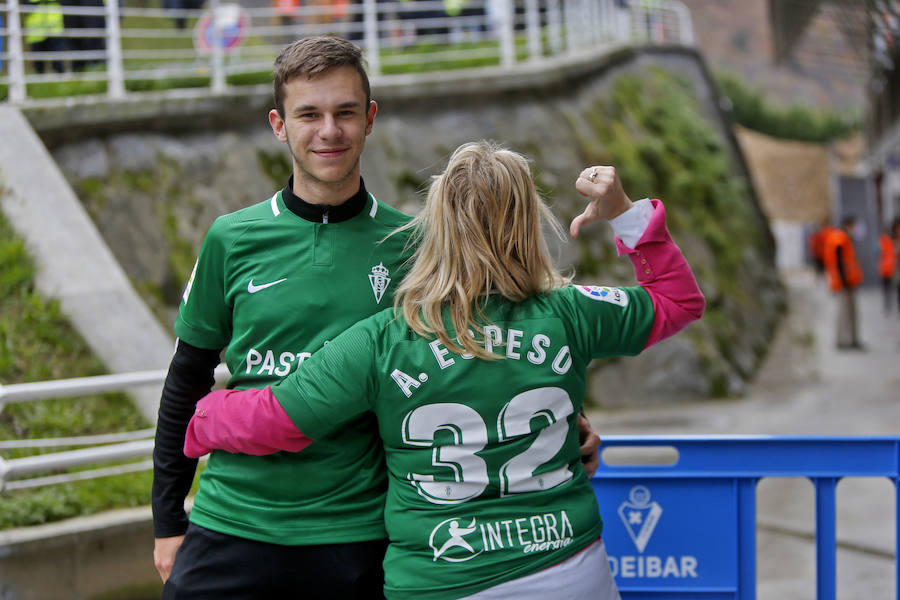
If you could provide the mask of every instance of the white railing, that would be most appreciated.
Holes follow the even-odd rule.
[[[10,440],[0,441],[0,450],[23,448],[47,448],[67,446],[90,446],[85,448],[5,460],[0,457],[0,491],[22,489],[146,470],[152,468],[152,459],[154,427],[130,432],[61,438]],[[159,370],[10,385],[0,385],[0,411],[6,403],[30,402],[53,398],[71,397],[125,390],[142,385],[161,386],[166,376],[166,370]],[[27,478],[25,476],[63,470],[86,465],[95,465],[132,460],[138,458],[145,460],[69,473],[61,473]],[[230,374],[224,365],[219,365],[214,373],[217,384],[223,384]]]
[[[331,32],[355,41],[365,50],[371,76],[487,64],[511,67],[520,61],[535,61],[572,50],[616,42],[693,45],[693,32],[689,12],[679,0],[644,2],[636,0],[344,0],[285,1],[287,8],[254,5],[261,0],[241,0],[245,5],[208,0],[206,9],[139,8],[111,1],[97,0],[97,6],[58,6],[67,27],[47,39],[30,17],[47,8],[27,0],[6,0],[0,6],[0,63],[0,86],[7,87],[6,100],[20,105],[48,93],[40,86],[61,81],[73,86],[72,93],[103,93],[116,100],[133,91],[158,88],[206,87],[218,94],[254,75],[257,83],[266,82],[274,58],[285,43],[308,35]]]

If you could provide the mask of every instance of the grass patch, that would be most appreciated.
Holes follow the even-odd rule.
[[[776,107],[768,102],[761,93],[751,90],[736,76],[720,72],[715,76],[721,93],[730,100],[733,117],[737,123],[749,129],[778,138],[819,143],[823,143],[844,137],[860,129],[861,125],[860,118],[827,111],[818,111],[807,106],[797,105],[785,108]]]
[[[58,302],[45,300],[34,290],[34,268],[23,243],[15,234],[7,220],[0,213],[0,356],[0,382],[7,384],[102,374],[105,370],[61,312]],[[150,426],[123,393],[108,394],[7,404],[0,413],[0,440],[97,434],[141,429]],[[150,471],[0,494],[0,529],[29,525],[121,507],[142,505],[149,503],[151,475]],[[21,449],[0,451],[2,458],[11,459],[34,454],[62,450],[57,449]]]

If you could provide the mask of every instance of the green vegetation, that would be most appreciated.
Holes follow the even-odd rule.
[[[623,75],[614,81],[609,95],[595,104],[584,116],[594,134],[582,140],[586,163],[615,164],[624,186],[634,198],[649,197],[666,198],[669,205],[677,208],[666,213],[670,228],[677,239],[689,246],[705,246],[710,250],[707,257],[689,257],[699,282],[713,282],[717,292],[707,295],[708,306],[701,325],[688,332],[702,356],[708,357],[714,393],[724,395],[727,390],[725,375],[716,375],[719,369],[712,364],[723,358],[747,376],[732,354],[743,327],[770,328],[777,315],[759,315],[761,321],[750,325],[759,299],[750,295],[754,287],[767,286],[770,282],[760,281],[749,265],[761,263],[760,255],[769,247],[763,222],[754,205],[746,182],[733,171],[731,153],[713,126],[703,115],[690,84],[655,66],[634,75]],[[589,274],[616,269],[614,252],[582,251],[582,262],[576,266],[577,272]],[[765,347],[753,347],[757,361],[764,355]]]
[[[286,153],[282,151],[268,152],[260,150],[257,154],[260,166],[263,172],[275,188],[282,187],[292,173],[292,164]]]
[[[500,65],[499,44],[493,41],[484,41],[480,42],[463,42],[455,44],[438,44],[431,42],[423,42],[402,48],[382,48],[380,55],[382,62],[382,73],[390,74],[417,73]],[[527,40],[524,36],[517,36],[514,41],[516,60],[521,61],[528,57]],[[462,53],[462,56],[438,59],[430,56],[442,52]],[[396,57],[402,57],[403,64],[386,64]],[[418,54],[422,59],[419,63],[410,59]]]
[[[22,241],[17,238],[8,222],[0,214],[0,366],[0,382],[6,384],[102,374],[103,368],[61,313],[58,302],[44,300],[33,288],[34,269]],[[149,426],[124,394],[107,394],[81,397],[7,404],[0,413],[0,436],[1,440],[96,434],[141,429]],[[147,472],[0,494],[0,529],[35,524],[112,508],[148,504],[151,474]],[[37,453],[30,450],[0,450],[5,460]],[[66,448],[44,449],[55,452]]]
[[[651,68],[642,76],[623,76],[616,80],[609,98],[595,104],[586,116],[602,146],[595,158],[602,164],[616,164],[624,186],[635,197],[658,197],[681,200],[684,204],[669,217],[673,230],[688,230],[697,233],[711,245],[716,259],[717,274],[731,281],[741,262],[741,246],[734,243],[734,233],[743,231],[744,241],[750,245],[758,244],[762,232],[759,227],[744,227],[757,221],[745,182],[733,174],[730,154],[711,125],[702,115],[689,84],[658,68]]]
[[[760,93],[750,90],[735,76],[721,73],[716,78],[722,94],[730,100],[735,122],[749,129],[778,138],[820,143],[844,137],[860,128],[859,117],[849,118],[834,112],[818,111],[808,107],[797,105],[787,108],[778,108],[768,103]]]
[[[196,224],[197,215],[203,210],[203,203],[196,195],[193,180],[186,174],[183,166],[177,161],[164,156],[159,156],[154,170],[115,170],[102,177],[83,178],[74,184],[76,193],[94,220],[99,220],[109,202],[118,195],[137,196],[144,198],[152,209],[155,226],[163,235],[168,263],[166,272],[161,281],[155,283],[138,280],[132,282],[144,298],[150,301],[151,307],[162,323],[171,323],[172,315],[166,312],[166,307],[177,306],[194,264],[198,249],[188,240],[183,237],[179,227],[183,227],[185,222]],[[272,170],[281,173],[279,164],[273,163]],[[276,161],[274,153],[269,159]]]

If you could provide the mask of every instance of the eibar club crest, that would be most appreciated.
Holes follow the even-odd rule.
[[[368,276],[372,288],[376,303],[380,304],[382,298],[391,281],[388,268],[384,267],[382,262],[372,268],[372,272]]]
[[[663,511],[661,506],[656,501],[650,502],[650,490],[644,485],[636,485],[629,491],[629,501],[625,501],[619,506],[618,513],[628,533],[639,552],[643,553],[658,522]]]

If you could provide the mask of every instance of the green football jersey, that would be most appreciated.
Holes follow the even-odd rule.
[[[315,354],[302,369],[272,389],[298,429],[315,441],[303,453],[309,451],[347,419],[374,411],[385,450],[389,481],[385,518],[390,544],[385,560],[386,594],[391,599],[458,598],[537,571],[568,558],[598,539],[602,528],[597,503],[580,460],[577,419],[586,391],[586,367],[593,358],[638,354],[644,347],[653,321],[652,301],[644,289],[570,286],[516,304],[491,296],[485,311],[492,324],[484,329],[485,346],[499,358],[491,361],[451,353],[442,343],[417,336],[389,309],[360,322]]]
[[[337,223],[313,223],[288,210],[279,191],[271,199],[217,219],[205,238],[174,327],[178,338],[201,348],[227,348],[224,359],[232,374],[227,387],[239,389],[266,387],[295,371],[316,351],[354,323],[392,305],[393,293],[402,277],[406,236],[397,234],[381,242],[392,231],[410,218],[369,196],[359,215]],[[360,415],[323,437],[311,452],[255,456],[213,452],[202,475],[190,517],[194,523],[222,533],[279,544],[300,545],[362,541],[385,537],[382,513],[386,488],[382,451],[372,415]],[[340,405],[346,399],[333,398]]]

